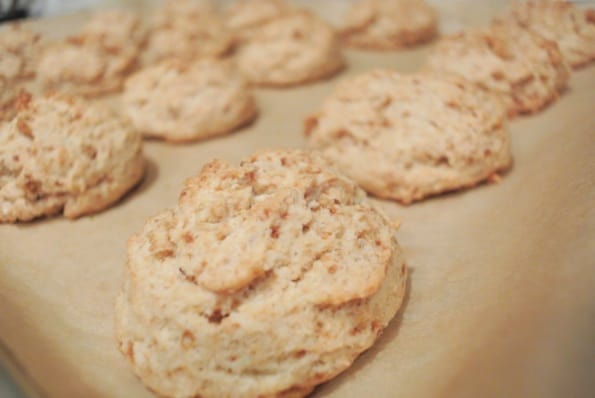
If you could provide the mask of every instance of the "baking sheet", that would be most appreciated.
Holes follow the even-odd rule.
[[[443,196],[407,207],[378,200],[389,215],[403,221],[397,237],[405,251],[411,271],[407,298],[402,309],[375,346],[361,356],[348,371],[317,389],[313,397],[418,397],[467,396],[570,397],[589,396],[595,389],[595,133],[595,65],[575,73],[563,98],[538,116],[520,118],[510,123],[515,167],[499,183]],[[304,117],[315,110],[337,81],[375,67],[393,67],[406,73],[420,67],[428,47],[385,55],[348,51],[349,69],[331,81],[288,90],[260,90],[256,92],[262,116],[250,127],[228,136],[186,146],[174,146],[155,141],[145,142],[150,171],[141,186],[115,207],[94,216],[72,221],[56,218],[18,225],[0,225],[0,356],[32,397],[151,397],[116,348],[113,330],[113,303],[121,282],[127,237],[139,230],[147,218],[174,204],[183,181],[215,156],[235,163],[255,150],[272,147],[302,147],[301,125]],[[487,21],[497,2],[456,1],[443,5],[443,27]],[[55,36],[74,31],[83,18],[78,16],[36,22],[37,27]]]

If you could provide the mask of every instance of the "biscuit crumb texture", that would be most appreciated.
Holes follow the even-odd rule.
[[[361,0],[353,4],[347,12],[342,30],[342,37],[345,44],[352,47],[371,50],[395,50],[427,42],[436,36],[438,28],[438,14],[425,0]]]
[[[34,77],[40,53],[47,44],[47,41],[38,33],[17,24],[11,26],[0,30],[0,77],[10,82],[33,78]]]
[[[288,13],[292,12],[293,8],[283,0],[241,0],[233,3],[224,10],[224,18],[226,26],[235,33],[236,37],[240,40],[247,40],[251,38],[261,25],[266,23]]]
[[[308,11],[299,10],[282,16],[262,25],[253,35],[251,39],[240,47],[237,53],[237,60],[239,68],[249,81],[257,85],[282,87],[296,85],[322,79],[334,75],[344,67],[344,59],[341,52],[337,35],[332,26]]]
[[[148,65],[165,59],[174,58],[192,60],[202,57],[222,56],[229,52],[233,44],[233,35],[228,30],[219,14],[215,10],[210,3],[174,0],[166,2],[156,10],[153,17],[146,51],[143,55],[143,62]]]
[[[116,325],[119,347],[143,382],[159,394],[170,397],[304,397],[317,385],[333,377],[348,367],[359,354],[373,344],[399,308],[404,294],[407,270],[389,221],[369,204],[363,191],[351,181],[333,171],[320,157],[296,150],[286,151],[265,152],[248,157],[238,167],[218,160],[208,163],[196,177],[187,180],[176,206],[150,219],[141,232],[130,239],[123,288],[116,305]]]
[[[144,174],[145,164],[142,154],[142,137],[107,110],[97,105],[93,105],[62,95],[48,95],[33,98],[23,92],[16,101],[17,113],[11,121],[0,126],[0,222],[28,221],[38,217],[62,213],[70,219],[99,211],[114,203],[137,183]]]
[[[524,27],[532,30],[547,39],[556,42],[566,62],[576,68],[587,65],[595,60],[595,9],[589,9],[578,6],[568,1],[538,0],[517,1],[506,16]]]
[[[101,42],[106,48],[120,48],[128,45],[133,46],[142,46],[146,38],[147,32],[139,15],[127,10],[110,9],[94,12],[84,26],[81,33],[82,36]]]
[[[343,82],[325,102],[319,112],[306,120],[305,129],[309,146],[322,152],[344,173],[356,181],[369,192],[380,197],[394,199],[406,204],[440,193],[474,185],[486,179],[496,171],[508,168],[511,162],[510,139],[505,123],[506,112],[502,102],[498,96],[456,76],[427,73],[404,75],[392,70],[376,70]]]
[[[63,92],[74,95],[92,97],[120,91],[126,77],[136,65],[139,53],[139,47],[132,45],[125,45],[121,47],[114,47],[113,42],[109,48],[104,42],[91,36],[77,36],[49,46],[41,57],[37,71],[38,82],[45,90]]]
[[[541,110],[558,98],[566,86],[569,78],[569,70],[556,43],[543,38],[531,31],[521,28],[514,24],[497,22],[486,28],[466,30],[459,33],[442,38],[430,54],[428,65],[431,70],[459,75],[483,87],[503,95],[507,105],[509,116],[533,113]]]
[[[233,66],[231,62],[215,59],[204,59],[188,63],[180,60],[170,59],[153,66],[147,67],[131,77],[127,82],[122,100],[125,112],[137,129],[147,136],[159,137],[174,142],[197,140],[227,133],[253,120],[257,114],[256,103],[245,80]]]

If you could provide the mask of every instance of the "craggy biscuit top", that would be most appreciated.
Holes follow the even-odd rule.
[[[142,141],[140,135],[131,129],[129,125],[119,119],[109,110],[100,106],[91,106],[87,103],[64,95],[48,95],[31,98],[29,94],[21,94],[17,101],[17,114],[11,121],[0,126],[0,219],[29,219],[43,214],[47,210],[41,209],[41,214],[35,214],[35,209],[16,216],[12,215],[15,208],[35,207],[35,203],[54,199],[62,205],[70,198],[80,196],[91,190],[118,180],[132,162],[136,162],[142,153]]]
[[[300,151],[262,153],[248,158],[237,167],[221,161],[212,161],[205,166],[197,177],[187,180],[176,207],[149,222],[139,237],[148,239],[148,253],[158,262],[167,261],[169,257],[177,258],[175,263],[183,277],[201,289],[218,295],[222,303],[230,304],[232,296],[272,272],[276,279],[274,285],[261,281],[251,288],[252,293],[259,291],[260,299],[266,299],[265,291],[269,290],[295,295],[296,304],[336,305],[368,297],[377,291],[383,281],[392,252],[393,233],[389,223],[366,202],[364,193],[352,182],[326,169],[324,162]],[[219,311],[223,317],[229,316],[231,308],[219,308],[215,305],[210,312]],[[325,289],[316,289],[321,283]]]
[[[557,97],[565,86],[570,74],[556,44],[529,31],[507,23],[496,23],[486,28],[465,30],[459,33],[443,37],[432,51],[427,65],[433,70],[456,74],[472,81],[486,88],[503,94],[511,114],[537,111]]]
[[[437,33],[437,12],[423,0],[395,0],[391,1],[375,0],[363,0],[355,3],[348,11],[342,31],[343,37],[347,43],[359,47],[365,47],[381,49],[392,49],[415,44],[431,39]]]
[[[238,167],[219,160],[209,162],[196,177],[187,180],[176,206],[150,219],[141,232],[130,239],[124,286],[116,307],[119,346],[142,380],[161,395],[187,397],[303,397],[316,385],[332,377],[344,369],[377,338],[397,310],[403,297],[406,270],[390,223],[367,202],[365,195],[353,182],[336,173],[320,157],[297,150],[264,152],[247,158]]]
[[[456,76],[425,73],[405,75],[389,70],[375,70],[343,82],[325,102],[318,113],[306,120],[305,127],[309,146],[319,150],[333,161],[341,171],[353,178],[364,188],[378,196],[396,199],[406,204],[434,194],[475,184],[510,164],[509,134],[504,126],[506,111],[499,96]]]
[[[505,18],[514,20],[522,26],[533,30],[544,37],[557,43],[564,58],[570,65],[577,67],[587,64],[595,60],[595,9],[586,9],[567,1],[537,0],[530,0],[521,2],[517,1],[511,8]]]

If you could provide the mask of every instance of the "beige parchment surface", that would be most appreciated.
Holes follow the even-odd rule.
[[[409,207],[378,201],[388,214],[403,221],[398,236],[411,268],[408,296],[402,310],[372,349],[362,355],[347,372],[315,390],[314,397],[580,397],[591,396],[595,388],[595,155],[595,65],[575,73],[563,98],[538,116],[519,118],[510,123],[515,163],[513,169],[497,184],[435,198]],[[174,146],[155,141],[145,143],[150,169],[142,185],[115,207],[97,215],[73,221],[57,218],[17,225],[0,225],[0,356],[31,395],[43,397],[152,397],[135,377],[116,348],[113,333],[113,303],[121,282],[126,240],[150,216],[174,204],[184,179],[197,172],[204,163],[215,157],[235,162],[256,150],[269,147],[302,147],[301,122],[306,115],[315,110],[337,81],[374,67],[392,67],[407,73],[422,65],[428,46],[415,50],[389,54],[348,52],[349,69],[333,80],[290,90],[257,90],[261,116],[253,125],[231,135],[187,146]],[[447,26],[482,22],[494,10],[494,2],[470,2],[466,7],[443,9]],[[55,36],[71,32],[81,23],[81,16],[36,22],[37,27]]]

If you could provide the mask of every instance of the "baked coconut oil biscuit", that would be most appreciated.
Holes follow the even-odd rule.
[[[202,57],[222,56],[229,52],[233,43],[233,37],[226,29],[221,19],[216,16],[208,16],[192,21],[188,21],[181,19],[183,22],[175,23],[170,26],[166,26],[153,29],[148,41],[146,53],[147,62],[156,62],[170,58],[177,58],[185,60],[192,60]]]
[[[523,27],[530,29],[547,39],[556,42],[565,60],[573,67],[577,68],[595,61],[595,9],[582,8],[568,1],[536,0],[530,0],[515,3],[505,18],[514,20]]]
[[[423,0],[360,0],[352,5],[346,16],[342,32],[343,41],[347,46],[371,50],[395,50],[427,42],[436,36],[438,24],[437,12]]]
[[[160,395],[170,397],[304,397],[317,385],[339,374],[376,340],[400,307],[405,290],[407,270],[390,222],[367,202],[365,193],[350,180],[337,173],[317,156],[295,150],[264,152],[247,158],[237,166],[217,160],[208,163],[196,177],[187,180],[176,206],[148,220],[141,232],[130,238],[123,288],[116,305],[116,330],[120,349],[142,381]]]
[[[439,72],[453,73],[469,80],[485,88],[501,94],[506,101],[508,110],[510,116],[538,112],[557,99],[566,86],[569,76],[569,70],[555,42],[550,41],[530,31],[508,23],[496,23],[486,28],[470,29],[442,38],[431,53],[428,63],[429,68]]]
[[[136,14],[130,11],[124,10],[113,9],[94,12],[81,31],[81,35],[87,38],[101,42],[105,47],[112,48],[119,48],[127,46],[141,47],[146,39],[147,31],[143,25],[141,18]]]
[[[120,120],[109,109],[63,95],[47,95],[32,98],[24,92],[17,100],[17,114],[10,122],[0,125],[0,222],[9,223],[62,213],[70,219],[102,210],[113,204],[138,183],[144,174],[145,164],[142,152],[142,138],[128,124]]]
[[[42,88],[48,91],[58,91],[78,95],[90,97],[116,92],[121,90],[125,79],[136,66],[139,54],[137,47],[128,45],[121,47],[108,47],[93,39],[82,36],[72,37],[48,47],[42,56],[37,69],[37,79]]]
[[[261,25],[288,13],[294,9],[283,0],[241,0],[233,3],[225,9],[224,18],[227,27],[236,34],[237,38],[241,40],[249,40],[259,28]]]
[[[144,59],[148,63],[153,63],[170,58],[177,58],[187,60],[191,60],[201,57],[223,56],[229,52],[234,42],[233,36],[227,29],[221,17],[209,7],[189,1],[169,1],[161,8],[156,11],[153,22]]]
[[[159,137],[174,142],[196,140],[227,133],[253,120],[257,114],[257,108],[253,96],[244,79],[229,61],[214,59],[202,59],[188,63],[177,59],[170,59],[144,69],[135,74],[127,81],[123,97],[123,104],[125,112],[137,129],[147,136]]]
[[[336,33],[330,25],[308,11],[299,10],[275,19],[261,26],[253,35],[252,39],[240,47],[237,54],[237,59],[240,70],[252,84],[264,86],[293,86],[329,77],[335,74],[343,68],[345,63],[340,48]]]
[[[352,178],[371,194],[408,204],[439,193],[473,186],[508,168],[511,163],[510,140],[506,125],[506,110],[499,96],[456,76],[424,73],[405,75],[389,70],[375,70],[342,83],[325,102],[317,114],[306,120],[305,131],[309,146],[320,151],[335,164],[340,171]]]

